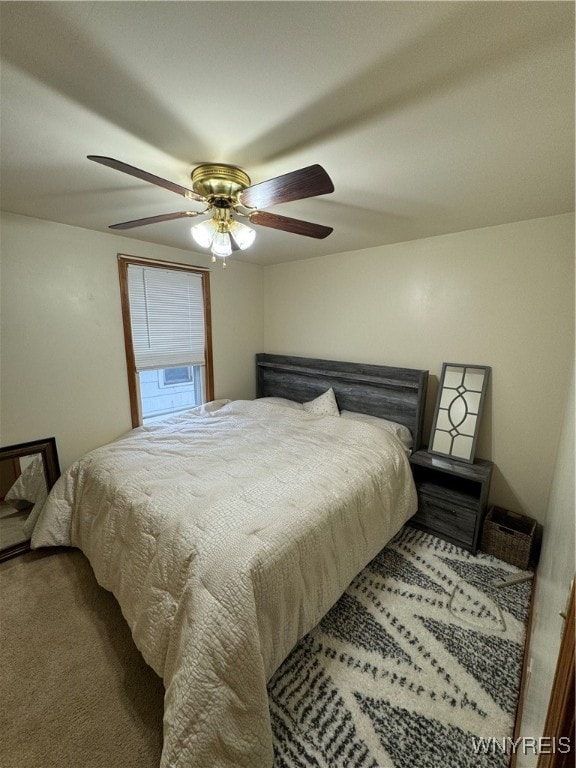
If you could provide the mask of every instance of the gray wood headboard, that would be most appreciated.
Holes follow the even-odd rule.
[[[312,400],[332,386],[340,409],[373,415],[403,424],[411,430],[414,443],[413,450],[418,450],[422,442],[422,431],[428,379],[428,371],[423,370],[279,355],[263,353],[256,355],[257,379],[257,397],[271,396],[288,398],[300,402]]]

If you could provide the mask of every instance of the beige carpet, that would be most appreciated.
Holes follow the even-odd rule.
[[[145,663],[134,645],[127,625],[113,596],[98,586],[87,560],[79,551],[62,549],[27,554],[0,564],[0,768],[158,768],[162,743],[163,688],[161,681]]]
[[[472,736],[511,736],[522,662],[524,626],[532,587],[527,582],[499,591],[490,587],[492,578],[517,570],[483,553],[475,557],[429,535],[406,529],[368,565],[317,628],[299,643],[269,685],[275,738],[276,765],[297,767],[306,764],[333,768],[341,765],[339,747],[353,745],[351,765],[408,766],[425,765],[441,765],[494,767],[508,763],[471,755]],[[25,554],[0,565],[0,768],[159,768],[162,737],[163,685],[136,650],[115,598],[98,586],[87,560],[78,550],[57,549]],[[414,643],[422,635],[427,643]]]

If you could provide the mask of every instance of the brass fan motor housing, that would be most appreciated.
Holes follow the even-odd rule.
[[[217,199],[227,199],[232,203],[236,202],[239,194],[251,184],[250,178],[243,170],[235,166],[222,164],[215,165],[211,164],[203,164],[194,169],[191,175],[193,191],[210,201]]]

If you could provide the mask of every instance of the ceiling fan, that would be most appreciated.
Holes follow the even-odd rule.
[[[111,225],[110,229],[122,230],[165,221],[208,214],[212,217],[191,228],[192,234],[198,245],[211,249],[213,262],[220,257],[226,267],[226,258],[235,250],[248,248],[254,241],[256,233],[235,217],[243,217],[253,224],[319,239],[325,238],[332,232],[333,228],[260,210],[269,206],[334,192],[334,186],[327,172],[319,165],[313,165],[252,185],[249,176],[239,167],[226,164],[201,164],[192,171],[192,190],[110,157],[89,154],[88,159],[164,188],[191,200],[202,203],[207,207],[200,211],[187,210],[148,217]]]

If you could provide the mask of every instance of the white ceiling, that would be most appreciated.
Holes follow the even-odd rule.
[[[233,258],[267,265],[566,212],[574,209],[574,2],[183,2],[1,2],[1,202],[3,210],[104,232],[111,223],[201,207],[165,190],[86,160],[88,154],[108,155],[190,188],[191,168],[202,162],[228,162],[245,168],[254,183],[318,162],[333,178],[335,193],[275,207],[274,212],[334,227],[334,232],[324,241],[258,227],[256,244]],[[190,221],[182,219],[126,231],[122,236],[198,251],[190,236]]]

